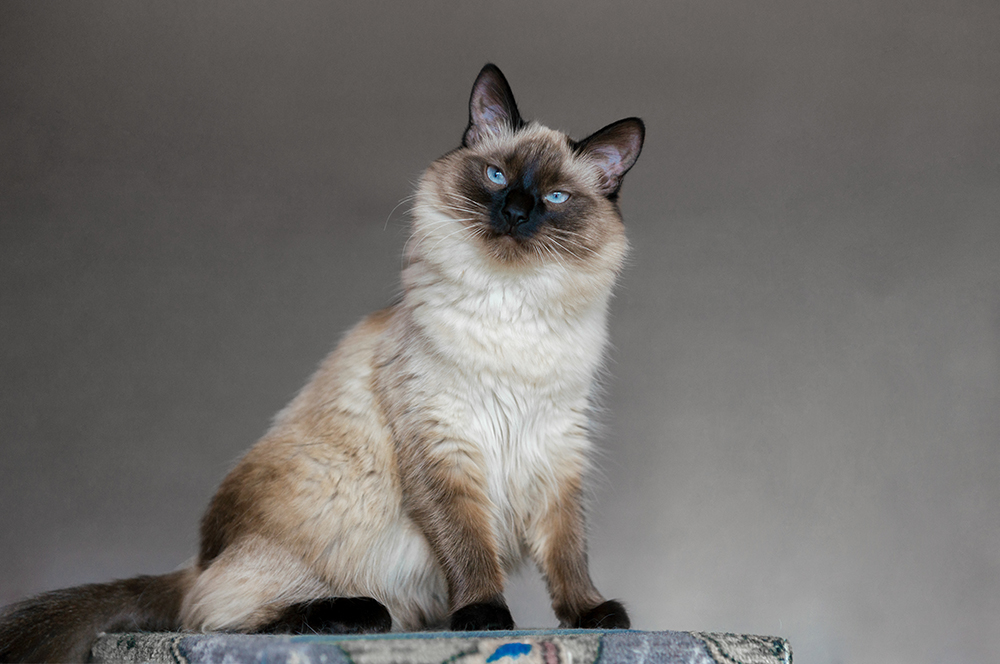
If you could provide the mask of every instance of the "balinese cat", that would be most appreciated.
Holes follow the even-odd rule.
[[[217,630],[261,632],[509,629],[514,625],[503,596],[505,575],[529,556],[541,570],[562,626],[628,628],[631,621],[620,602],[605,600],[589,578],[582,499],[591,451],[589,412],[605,348],[608,302],[627,247],[617,201],[622,179],[640,154],[645,128],[638,118],[621,119],[580,141],[522,118],[501,70],[487,64],[474,83],[462,145],[431,164],[417,187],[400,302],[368,317],[349,332],[264,436],[226,477],[202,519],[200,552],[193,566],[176,572],[51,592],[9,607],[0,618],[0,660],[85,660],[96,633],[115,630]]]

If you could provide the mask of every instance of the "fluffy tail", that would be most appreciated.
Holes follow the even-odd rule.
[[[193,578],[193,571],[187,569],[159,576],[143,576],[101,584],[92,584],[49,592],[7,607],[0,614],[0,662],[86,662],[92,645],[97,633],[108,631],[172,631],[180,628],[179,616],[182,599]]]

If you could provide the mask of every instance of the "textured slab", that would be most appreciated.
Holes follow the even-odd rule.
[[[650,632],[626,630],[534,630],[526,631],[453,633],[441,632],[355,636],[322,635],[288,636],[221,634],[139,633],[102,635],[92,649],[92,662],[200,664],[259,662],[273,664],[611,664],[627,662],[642,662],[653,664],[791,664],[792,658],[789,642],[779,637],[666,631]]]

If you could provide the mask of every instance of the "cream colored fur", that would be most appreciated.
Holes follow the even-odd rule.
[[[507,574],[529,557],[537,564],[547,584],[554,611],[562,626],[607,629],[631,627],[626,608],[618,600],[605,600],[595,588],[588,571],[583,502],[591,449],[589,412],[607,340],[606,317],[612,287],[627,250],[616,202],[621,180],[640,155],[645,129],[638,117],[613,122],[577,144],[563,134],[522,120],[505,77],[488,63],[474,82],[462,147],[433,162],[418,185],[400,303],[370,316],[350,331],[262,438],[224,479],[201,522],[201,546],[195,564],[181,571],[49,592],[4,610],[0,616],[0,659],[7,661],[85,661],[96,633],[119,629],[275,632],[387,630],[412,630],[441,626],[456,630],[503,630],[515,625],[502,593]]]
[[[288,603],[326,596],[372,596],[389,607],[395,629],[411,630],[442,622],[450,609],[447,583],[425,537],[406,513],[399,478],[397,440],[413,434],[434,441],[431,456],[485,489],[490,504],[489,523],[504,571],[515,569],[529,553],[539,560],[546,545],[545,511],[568,478],[578,478],[586,471],[591,444],[586,435],[594,381],[607,343],[606,318],[611,289],[627,247],[613,204],[602,198],[595,202],[602,223],[569,254],[541,253],[511,266],[491,256],[466,211],[470,206],[449,188],[458,155],[451,153],[431,166],[418,188],[402,303],[367,319],[351,331],[242,463],[276,468],[275,476],[255,491],[265,520],[203,570],[183,601],[182,622],[192,630],[248,629],[265,622]],[[490,154],[524,145],[541,146],[560,155],[566,171],[584,187],[600,178],[594,168],[572,154],[563,135],[535,124],[518,134],[498,135],[476,147],[477,153]]]

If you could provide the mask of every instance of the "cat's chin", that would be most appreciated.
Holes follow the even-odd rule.
[[[527,266],[538,260],[542,253],[533,239],[521,239],[505,234],[496,234],[485,239],[484,244],[488,254],[499,263],[506,266],[516,267]]]

